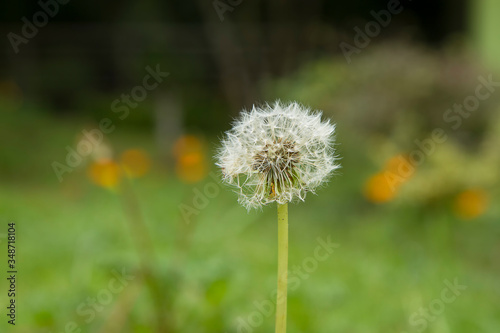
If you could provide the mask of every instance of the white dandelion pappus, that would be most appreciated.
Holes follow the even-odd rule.
[[[254,106],[250,112],[243,111],[240,119],[235,122],[233,128],[227,132],[217,156],[217,164],[222,170],[224,181],[237,189],[239,203],[248,209],[257,208],[275,201],[282,204],[294,201],[298,199],[304,201],[307,192],[313,192],[319,186],[325,182],[334,170],[341,167],[335,163],[336,159],[333,146],[335,126],[328,121],[321,121],[321,112],[314,112],[296,103],[286,105],[276,102],[273,106],[267,105],[262,108]]]

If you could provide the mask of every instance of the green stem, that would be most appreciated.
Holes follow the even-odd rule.
[[[129,219],[130,229],[132,235],[136,242],[137,249],[140,259],[141,268],[146,284],[150,291],[157,313],[156,319],[157,319],[158,332],[171,332],[171,316],[164,310],[167,308],[165,294],[156,272],[153,268],[156,263],[154,249],[152,243],[151,237],[146,224],[144,220],[142,211],[134,190],[130,179],[125,179],[120,190],[121,197],[124,210]]]
[[[287,274],[288,270],[288,205],[286,204],[278,204],[278,268],[277,291],[276,314],[276,328],[275,333],[286,333],[287,302],[287,282],[288,278]]]

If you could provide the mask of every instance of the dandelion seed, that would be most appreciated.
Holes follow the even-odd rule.
[[[321,121],[321,112],[314,112],[296,103],[286,105],[276,102],[273,106],[267,105],[263,108],[255,107],[249,112],[243,112],[240,119],[236,121],[233,128],[227,132],[218,155],[217,165],[222,169],[224,181],[235,187],[239,197],[239,202],[248,209],[257,208],[272,202],[283,204],[297,200],[304,201],[307,192],[314,192],[316,188],[325,183],[334,170],[338,168],[333,146],[335,126],[328,121]]]

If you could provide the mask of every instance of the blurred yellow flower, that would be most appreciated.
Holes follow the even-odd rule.
[[[189,183],[198,182],[207,176],[208,172],[208,168],[204,144],[200,139],[192,135],[186,135],[179,138],[175,144],[173,152],[176,160],[176,172],[178,177],[183,181]]]
[[[203,144],[200,139],[193,135],[186,135],[182,136],[175,142],[173,152],[175,157],[179,158],[181,156],[187,153],[194,151],[199,151],[203,150]]]
[[[203,157],[200,153],[196,152],[192,152],[194,153],[188,153],[180,156],[178,160],[180,163],[181,164],[187,166],[194,165],[198,164],[202,162]]]
[[[410,162],[408,155],[402,154],[398,154],[389,159],[382,170],[371,177],[366,182],[364,188],[364,195],[369,201],[377,203],[383,203],[394,199],[401,185],[407,182],[411,178],[412,178],[415,172],[415,167]]]
[[[109,159],[105,159],[94,162],[89,166],[88,173],[89,178],[97,185],[109,189],[114,189],[120,182],[121,174],[121,170],[119,165],[115,162]]]
[[[467,219],[472,219],[481,216],[486,210],[488,208],[489,200],[488,194],[482,189],[470,189],[460,193],[455,200],[455,204],[454,208],[455,212],[460,218]]]
[[[143,176],[149,172],[151,165],[151,160],[147,152],[141,149],[129,149],[124,152],[121,156],[121,161],[123,168],[129,177],[135,178]]]
[[[415,173],[415,167],[410,162],[409,156],[404,154],[398,154],[391,158],[387,161],[385,166],[385,170],[390,172],[396,175],[400,178],[405,181],[409,180]]]
[[[382,203],[387,202],[393,199],[397,192],[397,187],[391,186],[384,172],[381,172],[376,174],[369,178],[365,184],[364,191],[364,195],[369,201],[377,203]]]

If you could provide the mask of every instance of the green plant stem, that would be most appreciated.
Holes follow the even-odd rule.
[[[152,240],[146,224],[143,218],[143,215],[139,201],[135,193],[132,183],[130,179],[124,179],[121,185],[120,194],[124,211],[129,220],[131,234],[136,242],[137,251],[139,255],[142,273],[146,284],[150,291],[157,313],[157,332],[172,332],[172,316],[166,311],[167,305],[165,293],[154,269],[156,262],[155,252],[152,244]]]
[[[286,333],[287,301],[287,292],[288,270],[288,205],[286,204],[278,204],[278,268],[277,291],[276,314],[276,333]]]

